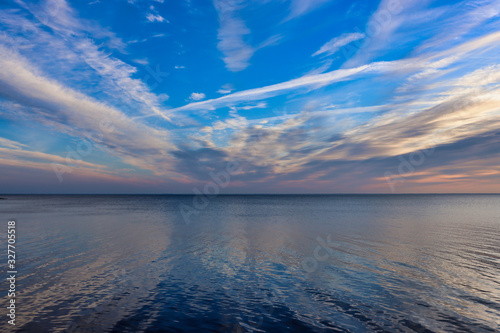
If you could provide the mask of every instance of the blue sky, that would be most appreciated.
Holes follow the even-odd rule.
[[[191,193],[211,188],[216,193],[341,193],[500,192],[499,152],[500,88],[500,1],[400,1],[256,0],[252,1],[224,0],[205,1],[187,0],[29,1],[9,0],[0,2],[0,191],[4,193]]]

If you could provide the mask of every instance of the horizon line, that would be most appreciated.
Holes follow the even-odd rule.
[[[371,195],[500,195],[500,192],[496,193],[491,192],[440,192],[418,193],[351,193],[345,192],[347,193],[232,193],[210,194],[179,193],[12,193],[0,194],[0,196],[23,195],[96,195],[94,196],[103,195],[110,195],[137,196],[141,195],[148,196],[195,196],[202,195],[210,197],[225,196],[275,196],[298,195]]]

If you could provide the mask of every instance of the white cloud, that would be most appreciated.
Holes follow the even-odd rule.
[[[68,158],[36,151],[25,150],[15,147],[13,149],[5,148],[0,148],[0,156],[7,156],[11,157],[15,156],[19,158],[26,158],[32,160],[38,160],[46,162],[53,162],[63,164],[76,165],[94,168],[95,169],[106,169],[106,166],[87,162],[69,157]]]
[[[457,15],[448,15],[448,17],[439,21],[440,33],[416,49],[416,53],[421,51],[429,48],[438,47],[447,41],[456,40],[476,27],[482,25],[489,20],[500,15],[500,5],[498,0],[494,0],[490,1],[486,0],[479,3],[473,2],[467,3],[456,8],[463,8],[463,11]]]
[[[217,11],[219,20],[218,39],[217,49],[223,54],[223,60],[227,69],[233,72],[241,71],[247,68],[250,64],[249,60],[251,59],[255,52],[269,46],[276,45],[282,39],[282,35],[272,35],[254,47],[249,41],[251,32],[243,20],[239,15],[239,11],[244,8],[246,2],[239,0],[212,0]]]
[[[151,92],[149,87],[142,80],[131,78],[137,72],[137,68],[111,56],[109,52],[96,43],[91,37],[100,39],[107,38],[109,47],[123,48],[123,42],[111,32],[89,21],[79,19],[73,9],[63,0],[50,0],[42,7],[36,6],[30,3],[19,3],[30,11],[39,21],[54,30],[54,34],[49,33],[38,25],[34,25],[29,28],[33,38],[26,40],[26,44],[39,47],[41,51],[46,51],[46,45],[50,45],[49,63],[57,61],[59,66],[67,65],[70,69],[81,65],[89,66],[93,70],[100,76],[99,85],[107,92],[122,99],[128,99],[138,104],[137,109],[147,114],[155,114],[169,121],[165,113],[161,111],[161,104],[168,96],[164,94],[158,95]],[[20,16],[2,18],[3,22],[7,19],[11,29],[25,29],[25,23]],[[24,48],[22,53],[30,55],[39,63],[42,58],[39,52],[29,54],[29,48]],[[149,84],[157,84],[153,76],[160,76],[152,69],[153,75],[149,75]],[[53,50],[55,46],[59,46],[57,50]]]
[[[432,30],[431,25],[437,23],[440,30],[442,29],[441,23],[443,19],[443,15],[447,12],[448,8],[444,6],[431,8],[426,8],[428,2],[415,0],[402,1],[386,0],[382,0],[374,14],[370,17],[366,26],[365,33],[366,37],[360,47],[350,48],[349,52],[353,56],[342,66],[346,68],[356,66],[370,62],[375,58],[381,55],[392,51],[394,45],[407,43],[412,40],[420,38],[419,34],[422,33],[422,27],[426,27],[424,31]],[[402,31],[404,26],[405,33]]]
[[[199,101],[205,98],[206,97],[204,93],[199,93],[193,92],[190,96],[189,98],[194,101]]]
[[[243,70],[249,66],[249,60],[253,55],[255,51],[244,39],[250,34],[250,30],[247,27],[242,19],[237,16],[237,12],[241,5],[239,0],[214,0],[214,5],[218,13],[220,27],[218,31],[218,42],[217,47],[224,55],[223,60],[225,63],[228,70],[235,72]]]
[[[277,45],[283,38],[283,36],[281,35],[273,35],[271,36],[258,45],[257,49],[261,49],[270,46]]]
[[[26,147],[26,145],[21,143],[4,138],[1,138],[0,136],[0,146],[16,149],[22,149],[22,147]]]
[[[229,83],[226,84],[224,84],[218,91],[217,89],[217,93],[225,95],[231,93],[234,89],[233,85]]]
[[[326,59],[318,63],[319,66],[313,68],[304,74],[305,75],[311,75],[320,74],[325,72],[330,68],[332,64],[334,59],[330,58],[328,59]]]
[[[157,114],[167,120],[171,119],[162,112],[160,107],[161,101],[165,99],[166,95],[162,97],[152,93],[147,85],[139,79],[133,79],[132,75],[137,72],[136,68],[125,63],[118,59],[111,58],[97,48],[93,42],[89,40],[78,41],[77,47],[85,57],[84,59],[86,63],[104,78],[111,80],[113,84],[117,86],[126,96],[142,104],[145,108],[145,112]],[[157,75],[154,70],[150,68],[150,71]],[[152,83],[154,80],[150,78]]]
[[[47,0],[40,6],[32,2],[17,1],[17,3],[28,10],[38,19],[41,24],[45,25],[66,36],[82,36],[82,32],[88,33],[92,36],[99,39],[107,39],[106,46],[124,51],[126,44],[112,32],[100,26],[95,22],[77,18],[75,12],[68,4],[65,0]]]
[[[17,114],[18,117],[26,117],[34,119],[40,124],[53,127],[60,131],[79,137],[86,137],[91,134],[97,144],[107,147],[126,163],[158,173],[172,173],[170,151],[176,147],[169,141],[168,131],[156,129],[135,121],[119,110],[97,101],[92,98],[45,77],[42,72],[33,67],[22,57],[16,53],[0,46],[0,65],[3,69],[0,73],[0,95],[14,103],[26,106],[29,112],[23,114]],[[102,130],[104,121],[111,125],[109,130]]]
[[[252,105],[239,106],[237,107],[232,107],[232,109],[237,110],[249,110],[259,108],[265,108],[268,106],[266,102],[259,102],[259,103]]]
[[[303,15],[308,13],[318,8],[329,0],[292,0],[291,2],[290,9],[290,13],[285,20],[289,20]]]
[[[149,63],[147,59],[135,59],[133,60],[136,64],[137,63],[144,66],[148,65]]]
[[[228,129],[239,130],[240,130],[247,127],[249,123],[247,119],[244,117],[238,115],[234,109],[230,112],[230,117],[226,119],[223,121],[219,121],[215,122],[209,130],[205,127],[205,132],[219,131]]]
[[[327,53],[329,55],[335,54],[341,47],[350,43],[357,40],[364,38],[366,34],[360,33],[345,33],[338,37],[332,39],[328,42],[323,45],[320,49],[313,54],[313,57],[323,53]]]
[[[462,77],[452,84],[459,86],[470,87],[474,87],[482,85],[487,85],[493,83],[500,83],[500,64],[496,64],[482,68],[481,68]]]
[[[250,161],[255,165],[266,167],[272,166],[272,175],[294,172],[303,172],[309,176],[315,175],[308,168],[313,160],[315,166],[323,162],[328,163],[335,161],[360,161],[368,159],[395,156],[428,149],[443,144],[448,144],[468,138],[476,137],[497,129],[500,122],[499,108],[500,104],[499,86],[492,90],[487,88],[488,84],[499,82],[499,66],[488,66],[464,75],[451,82],[460,85],[475,87],[474,94],[467,91],[456,92],[455,87],[441,92],[445,97],[439,100],[431,98],[427,94],[407,103],[394,102],[383,105],[346,109],[337,109],[322,111],[302,112],[287,120],[269,127],[257,125],[251,122],[233,121],[217,122],[208,132],[231,129],[232,136],[224,150],[227,154],[237,160]],[[385,113],[362,123],[347,123],[343,126],[336,117],[339,113],[366,112],[380,112]],[[442,86],[449,86],[449,80],[445,78]],[[338,133],[335,139],[330,139],[333,133]],[[381,168],[380,175],[385,171]]]
[[[191,103],[177,108],[169,109],[170,113],[189,110],[209,110],[230,105],[244,101],[260,100],[278,95],[284,92],[305,87],[319,87],[336,82],[350,80],[361,74],[374,74],[381,73],[400,72],[410,70],[417,71],[434,66],[438,63],[442,62],[442,58],[449,58],[444,62],[448,65],[460,60],[470,52],[479,49],[494,45],[500,38],[500,32],[495,32],[467,42],[442,52],[406,59],[387,62],[376,62],[352,68],[334,70],[326,73],[311,75],[306,75],[298,78],[272,85],[240,91],[217,98]]]
[[[181,66],[177,65],[173,67],[176,69],[185,69],[185,66],[179,65]]]
[[[165,20],[165,18],[158,14],[148,13],[146,16],[147,20],[151,22],[162,22],[166,21],[168,24],[168,20]]]
[[[304,76],[296,79],[268,86],[241,91],[237,92],[214,99],[191,103],[181,107],[169,109],[171,113],[180,111],[191,110],[202,110],[211,109],[244,101],[259,100],[277,95],[283,92],[303,87],[314,86],[320,84],[330,84],[334,82],[345,81],[362,72],[370,73],[385,72],[396,69],[400,69],[411,64],[403,61],[396,61],[392,62],[380,62],[349,69],[340,69],[321,74]]]

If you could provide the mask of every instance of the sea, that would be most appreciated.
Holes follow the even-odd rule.
[[[0,202],[0,241],[4,250],[3,277],[0,284],[2,299],[1,332],[234,332],[500,332],[500,195],[438,194],[390,195],[223,195],[208,197],[184,195],[2,195]],[[15,221],[15,297],[8,297],[7,234],[9,221]],[[9,300],[15,298],[15,325],[9,324]]]

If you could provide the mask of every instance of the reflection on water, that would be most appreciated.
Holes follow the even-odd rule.
[[[380,196],[360,195],[355,196],[220,196],[211,199],[209,205],[188,224],[184,223],[179,206],[193,203],[191,196],[9,196],[0,203],[0,210],[3,220],[17,220],[18,258],[17,328],[26,332],[368,332],[494,332],[500,328],[500,195],[396,195]],[[5,331],[7,319],[0,322],[0,330]]]

